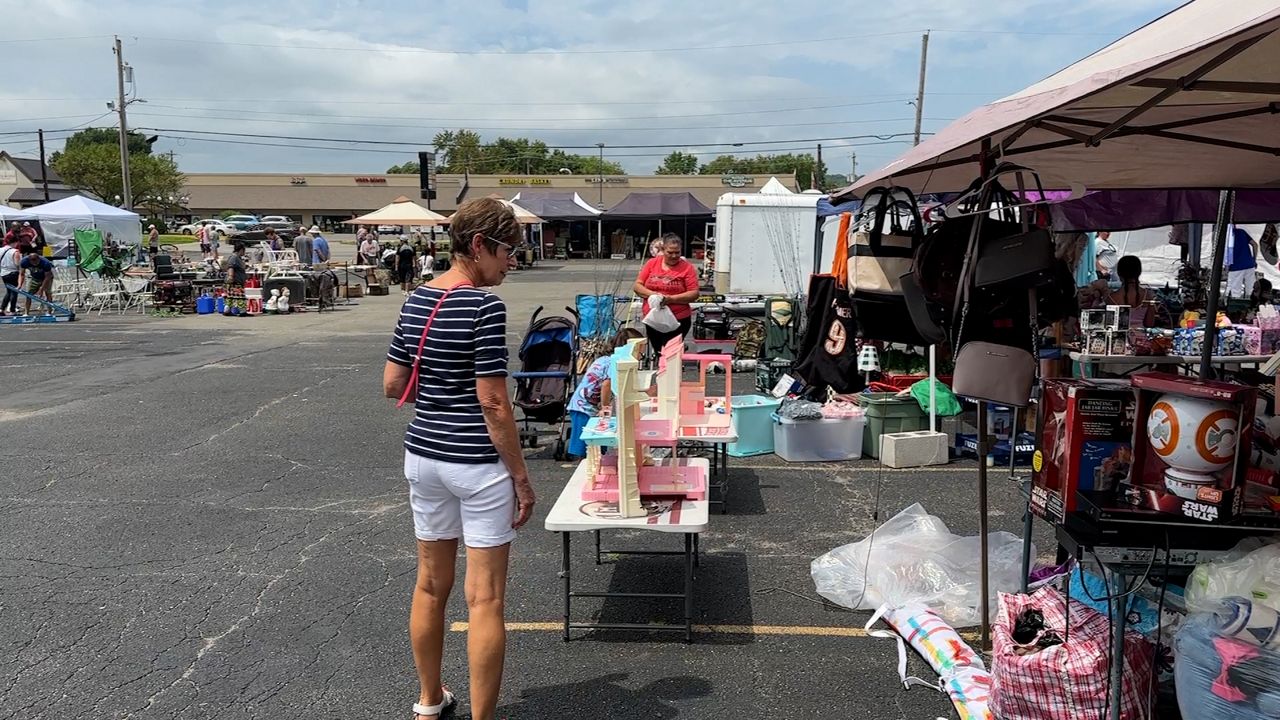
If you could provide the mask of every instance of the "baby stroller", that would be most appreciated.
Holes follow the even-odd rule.
[[[565,460],[568,426],[566,422],[568,402],[576,388],[577,373],[574,366],[577,341],[577,314],[573,309],[565,308],[575,319],[562,316],[550,316],[538,319],[543,307],[539,306],[534,312],[519,351],[520,370],[511,375],[517,381],[514,405],[523,411],[522,425],[520,431],[521,444],[535,449],[538,444],[538,434],[531,426],[538,423],[557,426],[557,438],[553,453],[556,460]]]

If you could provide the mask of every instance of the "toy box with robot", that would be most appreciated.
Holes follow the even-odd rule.
[[[1133,375],[1132,381],[1138,396],[1132,467],[1129,480],[1122,488],[1123,500],[1137,507],[1209,523],[1229,522],[1243,510],[1257,392],[1254,387],[1154,372]]]
[[[1113,492],[1129,474],[1136,401],[1132,387],[1127,380],[1115,381],[1072,379],[1051,379],[1043,382],[1038,448],[1031,461],[1034,472],[1030,503],[1034,513],[1052,522],[1062,522],[1066,514],[1077,509],[1076,491]]]

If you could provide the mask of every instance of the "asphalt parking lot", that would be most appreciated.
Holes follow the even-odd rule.
[[[0,457],[0,718],[407,718],[417,691],[406,627],[416,560],[399,444],[408,415],[380,396],[383,357],[401,297],[393,293],[329,313],[260,318],[103,316],[68,324],[0,328]],[[880,520],[917,501],[961,534],[977,530],[975,466],[966,462],[931,470],[881,471],[870,460],[836,465],[786,465],[774,457],[731,459],[728,513],[712,517],[697,578],[697,642],[687,646],[675,635],[582,631],[568,644],[560,638],[559,540],[541,521],[572,471],[544,447],[530,453],[539,511],[514,546],[507,616],[512,625],[500,716],[512,718],[926,718],[954,716],[944,695],[898,687],[893,643],[864,636],[867,613],[846,611],[817,601],[808,572],[811,558],[870,532],[876,486],[880,487]],[[513,351],[535,306],[562,309],[577,293],[609,288],[631,268],[585,264],[539,267],[515,274],[498,291],[508,302]],[[595,567],[586,541],[575,544],[575,583],[616,590],[675,591],[683,578],[680,559],[623,557]],[[611,599],[574,607],[609,622],[680,621],[679,603]],[[1020,532],[1021,512],[1014,487],[993,474],[991,520],[994,528]],[[445,678],[466,699],[465,625],[456,625],[447,640]],[[612,534],[606,543],[676,549],[677,538]],[[456,597],[448,620],[463,624],[466,606]]]

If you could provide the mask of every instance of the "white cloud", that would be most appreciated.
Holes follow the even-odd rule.
[[[942,3],[911,0],[834,12],[831,2],[689,2],[658,0],[643,3],[459,0],[414,3],[398,0],[188,2],[179,6],[147,2],[56,0],[39,4],[0,0],[0,10],[26,38],[121,35],[144,103],[131,106],[131,126],[299,136],[425,141],[440,127],[496,127],[483,135],[531,136],[566,145],[683,144],[798,139],[910,131],[920,28],[937,28],[931,39],[926,131],[975,106],[1028,85],[1178,4],[1176,0],[1103,1],[995,0]],[[7,86],[0,101],[0,131],[69,127],[100,115],[116,90],[110,37],[43,42],[0,44],[6,54]],[[194,171],[377,171],[412,156],[412,146],[397,154],[271,148],[177,140],[162,132],[157,149],[175,151],[183,168]],[[884,145],[857,149],[863,171],[894,157],[904,146]],[[621,157],[666,149],[610,151],[633,172],[650,172],[660,157]],[[760,47],[661,53],[588,53],[580,51],[751,45]],[[422,48],[488,52],[579,51],[549,54],[451,54],[409,51]],[[12,151],[30,150],[34,137],[0,135],[0,145]],[[849,148],[828,150],[831,166],[846,170]],[[769,113],[759,111],[872,102],[882,104]],[[861,35],[853,40],[767,45],[784,41]],[[1047,35],[1026,33],[1099,33],[1095,35]]]

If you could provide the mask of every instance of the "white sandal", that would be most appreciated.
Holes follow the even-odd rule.
[[[442,688],[443,698],[439,704],[433,705],[427,705],[419,703],[414,703],[412,708],[415,715],[443,717],[445,713],[453,710],[456,706],[456,698],[453,693],[446,688]]]

